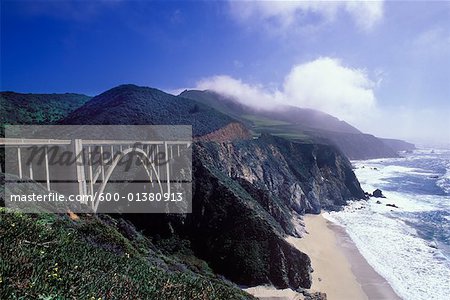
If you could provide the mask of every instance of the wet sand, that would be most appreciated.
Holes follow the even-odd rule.
[[[343,250],[339,245],[336,234],[328,225],[328,221],[320,215],[306,215],[304,217],[307,233],[302,239],[290,237],[287,240],[296,247],[307,254],[311,259],[314,271],[312,274],[313,281],[311,291],[318,291],[326,293],[329,300],[352,299],[356,299],[367,300],[368,298],[352,271],[351,265]]]
[[[337,241],[351,265],[351,269],[357,280],[360,284],[364,292],[368,297],[369,300],[399,300],[401,299],[394,291],[388,282],[371,267],[360,253],[347,233],[346,233],[344,228],[327,221],[329,223],[328,227],[333,230],[336,234]]]
[[[312,274],[313,279],[312,290],[319,291],[327,293],[328,300],[355,299],[383,300],[387,299],[392,300],[401,299],[395,293],[386,280],[381,276],[371,267],[360,253],[346,232],[344,228],[326,220],[322,215],[305,215],[304,220],[308,233],[305,237],[301,239],[290,237],[287,239],[299,249],[308,254],[312,261],[312,266],[314,270]]]
[[[385,280],[367,263],[343,228],[328,221],[321,215],[305,215],[304,220],[308,234],[302,238],[288,237],[287,241],[306,254],[311,258],[313,268],[311,293],[317,291],[327,293],[327,300],[395,300],[400,299]],[[280,290],[267,286],[259,286],[246,289],[246,291],[261,299],[294,300],[303,299],[304,296],[289,289]]]

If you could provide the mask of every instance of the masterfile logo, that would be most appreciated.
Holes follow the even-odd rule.
[[[0,144],[5,147],[5,206],[28,212],[65,212],[69,210],[76,212],[130,213],[187,213],[191,212],[192,150],[192,126],[141,126],[115,125],[95,126],[91,125],[79,126],[20,126],[6,126],[5,139],[0,139]]]

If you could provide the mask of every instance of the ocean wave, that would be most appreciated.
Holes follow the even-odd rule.
[[[436,185],[440,187],[445,193],[450,194],[450,162],[448,162],[446,168],[446,173],[439,178],[436,182]]]
[[[450,151],[425,149],[403,154],[402,158],[380,159],[353,162],[355,173],[363,189],[369,192],[379,188],[387,198],[352,202],[340,212],[325,213],[324,216],[331,221],[344,226],[361,253],[372,267],[390,283],[395,291],[404,299],[448,299],[450,268],[450,225],[449,221],[450,201]],[[387,206],[394,203],[398,208]]]
[[[450,267],[442,252],[434,247],[428,242],[418,237],[414,229],[406,224],[400,219],[393,218],[388,214],[378,213],[372,210],[372,205],[365,201],[352,203],[341,212],[332,212],[323,214],[326,218],[345,227],[347,232],[354,242],[361,253],[372,267],[390,283],[393,288],[402,298],[418,300],[423,299],[445,299],[448,295],[448,278],[450,278]]]

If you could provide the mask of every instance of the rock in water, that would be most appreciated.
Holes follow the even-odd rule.
[[[372,197],[381,198],[387,198],[381,193],[383,192],[379,189],[375,189],[377,190],[374,190],[372,194],[374,196]]]

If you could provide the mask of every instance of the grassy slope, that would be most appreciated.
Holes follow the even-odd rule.
[[[0,262],[0,299],[200,299],[254,299],[234,285],[214,275],[205,262],[197,258],[176,238],[159,240],[154,244],[139,233],[131,240],[125,237],[112,223],[113,219],[108,223],[96,217],[83,216],[80,221],[72,221],[65,216],[50,214],[35,215],[16,213],[6,213],[6,209],[0,208],[0,252],[2,256]],[[87,102],[91,97],[73,94],[53,95],[41,95],[23,94],[4,92],[0,96],[2,124],[52,124]],[[163,255],[159,250],[166,250]]]
[[[0,234],[1,238],[0,251],[2,258],[0,262],[0,299],[181,299],[254,299],[233,285],[204,271],[202,276],[188,269],[201,264],[180,254],[171,257],[164,255],[155,248],[149,240],[129,227],[124,229],[117,220],[104,216],[100,218],[86,215],[75,221],[63,215],[45,214],[34,215],[8,212],[1,207],[0,216]],[[188,259],[192,266],[185,267]],[[184,265],[179,262],[180,257],[184,259]]]
[[[69,93],[61,94],[26,94],[11,92],[0,92],[0,137],[4,137],[5,125],[48,125],[53,124],[81,106],[92,98],[86,95]],[[4,171],[4,151],[0,148],[0,163]]]
[[[90,101],[61,120],[59,124],[70,125],[149,125],[153,124],[176,125],[192,125],[193,135],[198,136],[204,135],[224,127],[230,123],[237,122],[233,118],[217,111],[208,106],[194,100],[174,96],[153,88],[143,87],[129,84],[115,87],[95,97]]]
[[[302,142],[307,143],[313,143],[312,138],[307,134],[303,133],[302,127],[291,122],[263,115],[256,112],[244,105],[228,100],[220,101],[220,96],[217,94],[193,90],[182,93],[180,96],[196,100],[206,105],[208,105],[221,112],[239,120],[248,126],[252,130],[254,135],[257,136],[264,132],[269,132],[274,135]]]
[[[10,92],[0,92],[0,119],[2,124],[51,124],[64,117],[91,99],[91,97],[79,94],[72,94],[68,93],[64,94],[25,94]]]
[[[213,92],[205,91],[192,90],[190,91],[185,91],[179,95],[199,101],[235,118],[246,124],[252,130],[254,135],[257,136],[262,133],[267,133],[298,142],[312,144],[331,144],[336,146],[348,157],[352,159],[363,159],[385,157],[396,157],[397,155],[393,149],[398,150],[405,150],[409,149],[414,145],[409,146],[405,143],[401,141],[395,140],[389,143],[381,140],[371,135],[362,133],[358,130],[350,125],[330,115],[313,110],[293,107],[282,111],[272,111],[256,110]],[[400,147],[400,148],[390,146],[394,143]]]

